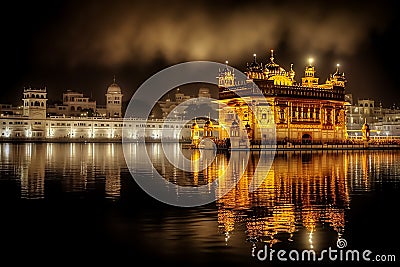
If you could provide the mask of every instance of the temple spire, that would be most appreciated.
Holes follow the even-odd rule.
[[[270,59],[272,63],[274,59],[274,53],[273,55],[274,51],[273,49],[269,50],[271,51],[271,56]]]

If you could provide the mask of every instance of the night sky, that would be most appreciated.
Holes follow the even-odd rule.
[[[257,53],[259,62],[269,62],[270,49],[275,49],[275,62],[288,70],[293,62],[297,81],[301,80],[308,58],[312,57],[321,82],[325,81],[329,74],[334,72],[338,62],[348,78],[347,92],[353,94],[353,98],[373,98],[385,106],[400,105],[400,95],[397,83],[398,44],[395,38],[399,35],[397,14],[399,13],[394,1],[227,1],[218,1],[89,1],[33,1],[24,4],[17,1],[10,1],[2,9],[8,16],[2,16],[2,58],[3,68],[2,103],[20,104],[23,87],[42,87],[46,85],[49,99],[61,99],[62,92],[68,89],[80,91],[96,99],[99,104],[103,104],[105,91],[115,76],[123,91],[125,100],[129,100],[136,88],[152,75],[166,67],[186,61],[203,60],[222,62],[226,60],[237,69],[245,71],[246,62],[251,62],[253,53]]]

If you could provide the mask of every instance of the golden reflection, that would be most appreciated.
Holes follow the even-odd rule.
[[[269,171],[264,172],[263,182],[256,191],[251,192],[249,188],[258,177],[253,177],[260,157],[256,152],[237,151],[228,154],[218,153],[212,163],[198,161],[201,153],[197,150],[187,151],[194,172],[185,172],[170,166],[160,150],[152,146],[148,148],[156,154],[149,154],[156,169],[183,184],[196,186],[209,183],[219,177],[217,195],[226,190],[233,181],[236,185],[217,201],[219,230],[227,242],[235,231],[244,230],[248,240],[252,242],[261,241],[272,245],[278,242],[290,242],[297,238],[297,233],[303,230],[307,233],[307,241],[311,247],[317,246],[319,242],[315,238],[322,227],[328,228],[341,236],[346,228],[345,212],[350,206],[350,195],[362,191],[369,191],[383,179],[397,179],[391,177],[399,177],[399,169],[394,167],[400,159],[400,154],[396,151],[346,151],[280,152],[276,155]],[[42,144],[38,143],[12,144],[2,143],[0,147],[1,162],[4,173],[13,173],[19,177],[21,198],[43,198],[46,194],[46,187],[55,186],[65,192],[94,191],[101,194],[106,198],[119,199],[123,190],[121,182],[121,169],[126,167],[121,145],[101,143],[91,144],[76,143],[72,144]],[[136,162],[137,169],[146,167],[142,161],[143,155],[135,143],[129,147],[131,152],[126,154],[128,162]],[[204,170],[200,164],[209,164]]]
[[[234,177],[240,179],[235,187],[227,194],[217,201],[218,211],[218,222],[225,235],[232,232],[239,221],[243,222],[246,228],[246,233],[249,240],[266,242],[272,245],[281,241],[291,241],[295,232],[304,228],[309,234],[310,247],[314,246],[313,236],[321,224],[326,224],[339,234],[344,231],[345,225],[344,212],[349,206],[349,186],[346,180],[347,167],[344,163],[349,161],[347,153],[336,154],[325,152],[302,153],[296,152],[287,152],[276,156],[270,170],[259,188],[253,192],[249,192],[249,185],[253,177],[255,167],[257,163],[257,156],[254,156],[245,169],[242,177]],[[234,162],[231,175],[237,176],[243,165],[239,162]],[[218,165],[215,172],[218,173],[218,169],[227,169],[226,161],[224,165]],[[234,156],[229,160],[235,160]],[[219,186],[225,186],[221,182]]]
[[[225,241],[226,243],[229,239],[231,233],[234,229],[234,223],[235,225],[234,219],[235,221],[235,215],[233,211],[229,209],[225,209],[218,212],[218,223],[220,231],[221,232],[225,235]]]
[[[200,168],[199,164],[196,164],[200,158],[200,151],[195,149],[191,155],[191,168],[193,171],[193,182],[194,186],[198,186],[199,178],[199,172]]]
[[[291,242],[298,237],[297,233],[305,230],[310,248],[319,247],[317,237],[322,228],[334,231],[338,236],[342,235],[346,227],[345,212],[350,206],[350,194],[358,190],[371,190],[374,183],[371,179],[379,179],[379,175],[371,175],[377,172],[390,172],[395,161],[399,160],[400,154],[389,151],[289,151],[277,153],[269,170],[259,171],[258,163],[260,156],[258,152],[235,151],[217,153],[216,158],[209,162],[206,156],[203,161],[197,161],[201,153],[197,150],[189,150],[186,158],[190,159],[193,172],[183,172],[176,169],[171,169],[162,153],[150,154],[153,164],[160,173],[165,174],[164,178],[174,177],[173,181],[181,185],[194,186],[206,184],[218,178],[218,186],[216,194],[223,197],[217,200],[219,230],[227,243],[234,232],[245,227],[246,238],[252,242],[260,241],[272,245],[278,242]],[[258,180],[264,181],[255,192],[249,189]],[[140,165],[139,155],[132,154],[130,159]],[[265,177],[254,177],[256,168],[258,174]],[[234,187],[224,194],[233,182]]]

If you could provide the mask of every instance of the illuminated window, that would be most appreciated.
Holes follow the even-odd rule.
[[[308,117],[308,110],[309,109],[305,108],[303,110],[303,118],[307,119]]]

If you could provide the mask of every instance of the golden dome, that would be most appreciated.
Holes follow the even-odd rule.
[[[271,52],[270,62],[266,64],[265,65],[264,71],[268,76],[269,77],[276,75],[280,75],[285,76],[286,74],[286,70],[279,65],[274,62],[274,58],[273,51],[272,49]]]
[[[212,127],[213,125],[212,121],[209,119],[205,122],[205,126],[208,127]]]
[[[195,122],[193,123],[191,128],[194,129],[198,129],[199,127],[197,123],[198,122]]]

